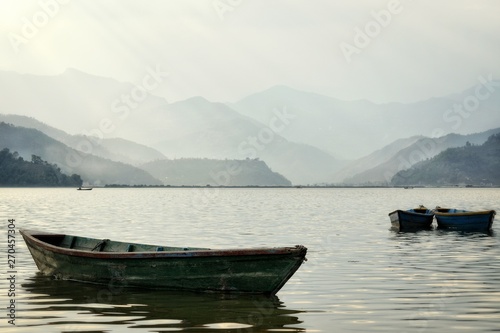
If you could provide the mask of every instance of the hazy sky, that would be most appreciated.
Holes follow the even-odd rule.
[[[278,84],[320,93],[346,100],[367,99],[377,102],[403,101],[408,102],[456,92],[477,84],[478,75],[500,78],[500,1],[456,0],[329,1],[323,0],[160,0],[156,1],[114,0],[42,0],[36,1],[0,0],[0,69],[27,73],[56,75],[68,68],[139,84],[151,68],[170,73],[161,89],[171,102],[200,94],[213,101],[235,101],[242,97]]]

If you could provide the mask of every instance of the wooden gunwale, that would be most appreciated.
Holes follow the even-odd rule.
[[[65,248],[45,242],[35,237],[34,235],[53,236],[62,237],[66,234],[57,234],[42,232],[27,230],[20,230],[25,240],[33,245],[51,252],[77,257],[98,258],[102,259],[139,258],[179,258],[202,257],[235,256],[275,255],[287,255],[295,253],[299,254],[304,251],[305,247],[299,245],[295,247],[257,248],[233,249],[222,249],[188,250],[166,251],[152,251],[130,252],[102,252]]]
[[[488,215],[492,213],[493,213],[494,216],[496,213],[496,211],[492,210],[479,211],[453,212],[440,212],[439,210],[434,213],[435,215],[446,216],[465,216],[484,215]]]

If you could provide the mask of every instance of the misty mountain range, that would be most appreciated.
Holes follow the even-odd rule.
[[[34,128],[72,150],[75,156],[87,156],[97,161],[110,161],[128,170],[115,183],[132,183],[126,175],[130,171],[134,176],[134,183],[142,181],[146,184],[165,184],[165,179],[160,180],[143,166],[154,161],[188,159],[254,161],[261,160],[270,173],[278,173],[294,184],[340,183],[359,184],[387,184],[394,174],[420,161],[433,157],[447,148],[461,146],[468,142],[481,145],[500,125],[500,82],[494,81],[476,86],[456,94],[415,103],[374,104],[368,101],[341,101],[330,97],[279,86],[251,95],[235,103],[216,103],[199,96],[170,104],[154,91],[140,91],[132,84],[95,76],[71,69],[58,76],[41,76],[0,71],[0,86],[2,93],[0,104],[0,121],[28,128]],[[14,140],[1,135],[9,144],[16,145]],[[27,148],[17,143],[18,150]],[[49,157],[37,154],[54,163]],[[80,175],[85,179],[85,169]],[[17,147],[8,147],[13,152]],[[70,164],[67,160],[58,163]],[[87,179],[98,179],[95,175]]]
[[[66,175],[79,174],[84,182],[93,185],[103,185],[111,183],[116,184],[131,184],[160,185],[162,183],[147,172],[131,165],[90,154],[87,154],[79,150],[72,148],[34,128],[18,127],[10,125],[4,122],[0,122],[0,146],[7,148],[12,152],[16,152],[26,160],[29,160],[31,155],[35,155],[52,164],[56,164]]]
[[[403,185],[412,184],[438,186],[446,186],[462,184],[471,185],[494,186],[500,185],[500,134],[495,134],[488,137],[487,141],[480,145],[478,145],[468,142],[463,147],[450,148],[444,151],[432,158],[418,163],[408,169],[398,172],[392,179],[392,185]]]

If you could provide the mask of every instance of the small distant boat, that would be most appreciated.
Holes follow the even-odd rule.
[[[77,190],[92,190],[92,188],[84,187],[81,187],[77,188]]]
[[[410,230],[427,229],[431,228],[432,222],[433,222],[434,212],[431,210],[421,205],[418,208],[406,210],[396,210],[388,214],[393,228],[396,228],[402,231]]]
[[[172,247],[97,239],[70,235],[26,230],[20,231],[37,266],[43,274],[66,280],[72,280],[106,285],[119,283],[121,286],[182,291],[240,293],[247,293],[273,295],[279,291],[298,269],[305,260],[307,248],[300,245],[293,247],[237,249],[220,249]]]
[[[466,231],[487,231],[491,229],[496,212],[494,210],[476,211],[470,211],[437,207],[434,211],[436,217],[438,228],[444,229]]]

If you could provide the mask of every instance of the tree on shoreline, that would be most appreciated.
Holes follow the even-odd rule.
[[[4,148],[0,153],[0,186],[73,186],[80,187],[83,182],[80,175],[74,174],[69,176],[61,172],[61,169],[55,164],[51,164],[36,155],[31,155],[31,161],[25,161],[17,152],[11,153],[8,148]]]

